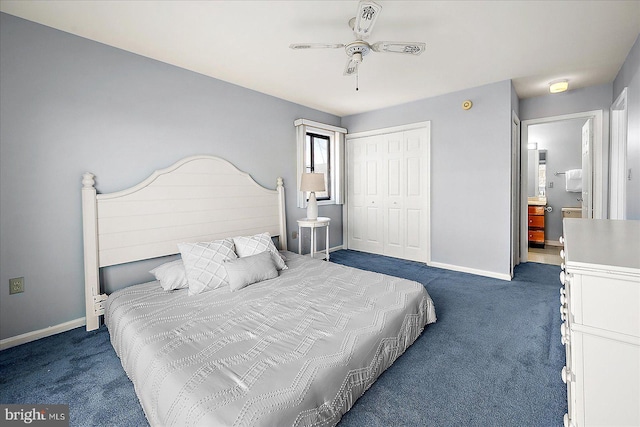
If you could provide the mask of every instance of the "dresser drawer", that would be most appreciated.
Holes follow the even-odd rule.
[[[544,206],[528,206],[528,214],[531,215],[544,215]]]
[[[528,240],[529,242],[540,243],[544,243],[544,231],[542,230],[529,230],[528,233]]]
[[[598,277],[589,275],[574,274],[571,280],[571,311],[574,317],[573,319],[575,323],[591,327],[636,337],[640,337],[640,283],[633,279],[626,280],[612,277],[608,277],[604,274]]]
[[[544,216],[535,216],[529,215],[528,220],[528,224],[529,228],[544,228]]]

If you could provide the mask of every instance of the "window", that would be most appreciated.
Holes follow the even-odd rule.
[[[331,200],[331,169],[330,164],[331,150],[330,137],[325,135],[321,135],[314,133],[306,132],[305,159],[305,172],[320,173],[324,174],[326,191],[316,193],[316,200]],[[304,196],[308,199],[308,193]]]
[[[306,172],[323,173],[325,178],[326,191],[315,193],[319,205],[334,204],[343,204],[344,154],[344,140],[346,129],[320,123],[304,119],[299,119],[294,122],[297,133],[297,143],[298,165],[297,172],[298,208],[306,208],[308,193],[299,191],[301,175]]]

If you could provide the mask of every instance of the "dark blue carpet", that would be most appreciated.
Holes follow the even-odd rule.
[[[339,426],[561,426],[563,416],[567,409],[565,388],[559,373],[564,363],[564,350],[560,342],[559,293],[559,267],[533,263],[522,264],[516,268],[514,280],[509,282],[428,267],[424,264],[357,252],[341,250],[331,254],[331,262],[416,280],[425,286],[435,303],[438,322],[427,327],[421,336],[376,382],[343,418]],[[0,352],[0,403],[69,404],[71,426],[141,426],[147,423],[132,386],[110,344],[108,331],[104,327],[89,333],[80,328]]]

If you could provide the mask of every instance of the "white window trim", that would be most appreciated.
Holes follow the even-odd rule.
[[[304,194],[300,189],[300,180],[302,175],[305,171],[304,158],[305,160],[306,134],[310,132],[330,137],[330,150],[331,154],[330,158],[331,180],[331,199],[318,201],[318,205],[323,205],[344,204],[344,142],[347,129],[305,119],[298,119],[293,122],[296,127],[297,149],[297,207],[302,208],[307,208],[307,201]]]

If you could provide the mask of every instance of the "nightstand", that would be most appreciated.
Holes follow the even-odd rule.
[[[326,217],[319,217],[316,219],[310,219],[306,218],[297,220],[299,229],[298,231],[299,247],[299,254],[302,254],[302,228],[310,228],[310,237],[311,241],[310,248],[310,256],[314,258],[329,260],[329,228],[330,218]],[[323,254],[316,254],[317,249],[316,246],[316,229],[324,227],[326,231],[326,246]]]

